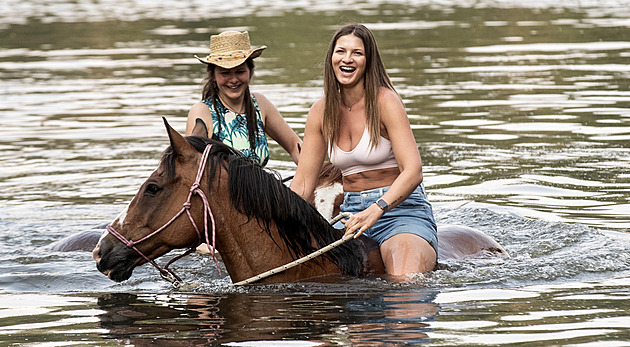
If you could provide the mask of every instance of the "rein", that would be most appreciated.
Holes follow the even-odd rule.
[[[245,285],[253,283],[276,274],[287,270],[310,260],[327,252],[352,239],[358,231],[357,229],[354,233],[347,235],[340,239],[322,248],[307,255],[292,262],[275,268],[245,280],[232,284],[235,286]],[[343,212],[331,220],[330,224],[333,224],[342,218],[352,216],[352,214],[348,212]]]
[[[181,278],[172,270],[168,268],[172,263],[195,251],[196,246],[204,242],[208,245],[212,245],[212,257],[216,265],[220,275],[220,269],[217,257],[215,251],[215,221],[207,197],[200,187],[200,182],[203,175],[212,145],[210,144],[206,146],[201,158],[195,182],[192,185],[187,199],[180,211],[160,228],[136,241],[129,240],[117,231],[110,224],[105,229],[128,247],[136,251],[142,257],[156,268],[160,273],[161,277],[170,282],[176,287],[181,286],[182,282]],[[138,249],[136,245],[148,239],[162,231],[185,212],[187,214],[198,236],[198,243],[182,254],[173,258],[162,268]],[[204,232],[205,240],[203,239],[200,231],[190,213],[191,202],[193,195],[199,195],[204,205]],[[212,223],[212,244],[210,241],[208,226],[208,218]]]

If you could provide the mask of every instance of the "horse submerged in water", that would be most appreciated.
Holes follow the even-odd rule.
[[[289,189],[277,176],[245,158],[237,151],[219,142],[207,138],[207,129],[199,121],[193,133],[203,135],[183,137],[164,121],[171,144],[165,151],[158,167],[143,184],[124,212],[109,225],[93,251],[98,270],[114,281],[123,281],[131,277],[134,267],[150,262],[167,278],[169,270],[162,269],[152,261],[173,249],[188,248],[191,253],[200,243],[206,243],[219,252],[233,283],[239,282],[288,263],[313,252],[340,239],[345,232],[334,228],[313,206]],[[291,282],[330,275],[355,276],[372,276],[385,274],[385,270],[377,243],[366,237],[362,236],[343,243],[318,257],[263,279],[259,283]],[[488,251],[507,257],[505,250],[495,241],[482,232],[466,227],[452,226],[438,229],[440,259],[457,258]]]

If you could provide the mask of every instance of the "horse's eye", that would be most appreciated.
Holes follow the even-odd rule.
[[[162,188],[156,184],[152,183],[148,184],[145,190],[145,192],[146,194],[154,196],[161,191]]]

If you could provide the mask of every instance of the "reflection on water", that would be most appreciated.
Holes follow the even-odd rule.
[[[314,344],[373,344],[386,342],[419,343],[427,341],[431,323],[437,321],[438,305],[432,302],[436,293],[419,292],[415,293],[366,294],[341,297],[322,295],[297,295],[281,296],[274,294],[247,295],[243,294],[200,295],[196,294],[143,295],[116,293],[102,295],[97,300],[63,296],[17,296],[18,302],[31,301],[31,305],[39,310],[14,312],[5,308],[5,318],[34,315],[45,317],[46,323],[30,324],[17,324],[0,328],[0,335],[15,335],[12,341],[28,340],[35,341],[29,337],[37,334],[33,331],[56,328],[65,330],[46,341],[63,341],[74,333],[89,335],[91,340],[98,340],[102,337],[134,345],[149,345],[157,340],[172,345],[189,344],[255,342],[289,339]],[[56,318],[54,313],[63,308],[63,314]]]
[[[382,344],[489,345],[508,343],[578,344],[595,342],[616,344],[627,339],[630,322],[626,312],[628,278],[594,282],[572,283],[568,285],[545,285],[508,289],[455,290],[442,292],[419,290],[400,292],[395,290],[385,293],[348,293],[344,295],[307,293],[281,294],[267,293],[233,294],[136,294],[114,293],[103,294],[96,299],[76,296],[3,295],[0,334],[7,343],[28,341],[58,345],[110,343],[141,346],[159,343],[173,346],[188,345],[223,344],[234,346],[276,344],[289,341],[301,345],[378,345]],[[37,323],[9,323],[11,318],[19,322],[33,316],[40,317]],[[46,335],[39,334],[54,329],[55,333]],[[317,283],[310,287],[317,291]]]
[[[0,341],[12,344],[53,345],[148,345],[163,339],[174,345],[223,343],[238,346],[249,342],[293,340],[303,345],[381,343],[385,342],[478,345],[504,343],[569,344],[609,343],[617,345],[628,341],[627,293],[630,264],[630,172],[630,66],[630,7],[628,1],[585,0],[580,2],[459,0],[439,2],[421,0],[397,1],[367,0],[348,4],[331,1],[164,1],[90,2],[6,0],[0,8],[0,247]],[[154,168],[167,143],[161,117],[183,133],[187,111],[198,100],[203,68],[192,56],[207,53],[209,35],[226,29],[249,30],[254,44],[269,46],[258,60],[253,88],[273,101],[296,132],[302,133],[309,106],[322,95],[321,62],[331,34],[342,21],[362,20],[374,31],[386,66],[406,106],[423,159],[426,186],[440,223],[462,224],[483,230],[503,244],[513,258],[505,260],[481,259],[440,264],[440,269],[405,287],[376,280],[351,280],[343,284],[300,284],[233,289],[228,278],[218,275],[208,259],[197,254],[173,266],[189,285],[186,292],[174,291],[150,267],[138,267],[129,281],[115,284],[96,271],[89,253],[48,253],[45,246],[71,233],[88,229],[114,218]],[[296,169],[287,154],[272,142],[270,167],[287,177]]]

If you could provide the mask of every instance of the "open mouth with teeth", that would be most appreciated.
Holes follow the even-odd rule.
[[[341,72],[351,74],[349,73],[353,73],[356,69],[355,67],[343,66],[340,67]]]

